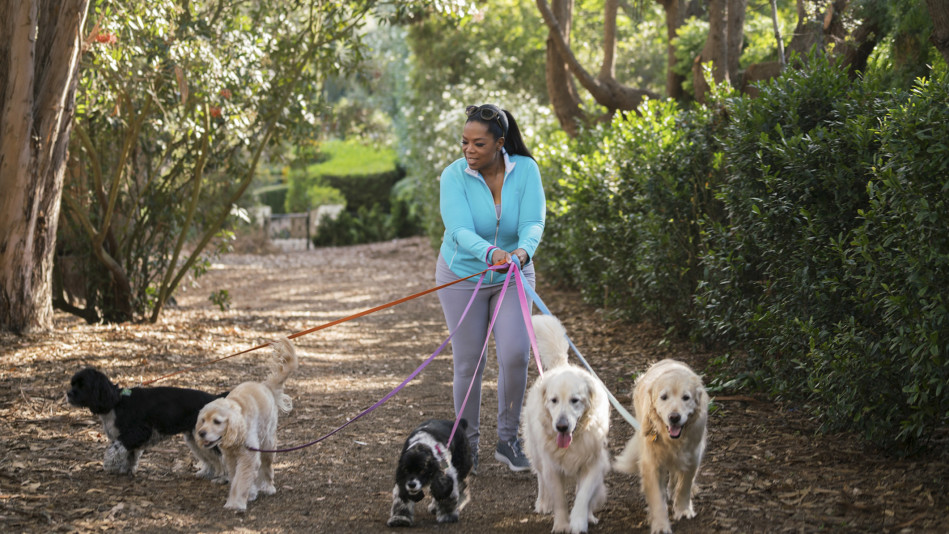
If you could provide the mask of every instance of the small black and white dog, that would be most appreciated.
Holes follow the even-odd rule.
[[[120,388],[101,372],[92,368],[86,368],[75,373],[71,379],[67,397],[69,403],[75,406],[87,408],[101,419],[110,444],[104,455],[104,468],[106,472],[134,475],[140,458],[146,448],[176,434],[184,433],[186,442],[200,465],[197,476],[226,483],[226,475],[219,449],[204,449],[196,445],[192,434],[199,412],[204,405],[220,396],[192,389],[169,387],[147,387]]]
[[[390,517],[387,523],[389,527],[409,526],[413,524],[414,504],[424,499],[424,491],[427,486],[433,496],[428,510],[435,514],[439,523],[458,522],[459,512],[467,503],[469,496],[465,480],[473,466],[470,447],[465,431],[468,425],[465,419],[461,420],[449,448],[446,444],[450,436],[454,421],[433,419],[424,422],[410,433],[403,446],[396,472],[396,482],[393,492],[393,502]]]

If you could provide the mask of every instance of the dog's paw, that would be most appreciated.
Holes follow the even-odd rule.
[[[442,513],[438,514],[437,519],[437,523],[457,523],[459,519],[459,515],[457,511],[454,511],[450,513]]]
[[[651,534],[672,534],[671,526],[667,518],[663,518],[662,520],[656,520],[651,522]]]
[[[548,514],[553,511],[553,507],[551,503],[538,497],[535,503],[535,512],[539,514]]]
[[[695,514],[691,501],[688,506],[681,509],[674,507],[674,519],[677,520],[684,518],[689,519],[694,518],[696,514]]]
[[[236,512],[241,513],[245,512],[247,508],[246,503],[242,503],[234,501],[229,500],[225,503],[224,508],[229,510],[233,510]]]
[[[571,520],[570,527],[570,534],[579,534],[587,532],[588,527],[587,518],[577,518]]]
[[[408,527],[412,526],[413,522],[411,517],[400,515],[392,515],[387,522],[388,527]]]
[[[553,526],[552,531],[554,533],[566,533],[570,532],[570,524],[566,518],[559,518],[555,517]]]

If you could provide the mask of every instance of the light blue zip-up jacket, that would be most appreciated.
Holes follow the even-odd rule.
[[[481,174],[469,168],[465,158],[457,159],[443,171],[440,180],[440,209],[445,231],[440,251],[452,272],[461,277],[480,272],[489,265],[488,250],[494,245],[509,252],[522,247],[532,259],[541,240],[546,214],[546,201],[538,166],[534,160],[525,156],[509,155],[504,151],[505,174],[502,186],[500,216],[498,216],[492,193]],[[501,282],[504,276],[492,271],[486,282]]]

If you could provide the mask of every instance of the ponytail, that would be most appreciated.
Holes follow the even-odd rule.
[[[518,126],[512,114],[507,110],[502,110],[507,120],[508,126],[504,146],[508,154],[524,156],[534,159],[534,158],[525,144]]]

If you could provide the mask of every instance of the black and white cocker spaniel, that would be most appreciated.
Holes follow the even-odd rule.
[[[196,445],[192,433],[199,412],[204,405],[220,396],[193,389],[170,387],[145,387],[123,388],[116,385],[103,373],[93,368],[85,368],[75,373],[71,379],[67,397],[69,403],[75,406],[87,408],[101,419],[105,433],[110,443],[104,454],[104,470],[111,473],[134,475],[141,456],[146,448],[176,434],[184,434],[186,442],[199,463],[198,476],[226,483],[226,475],[219,450],[204,449]]]
[[[424,490],[429,487],[432,498],[428,511],[435,514],[439,523],[457,522],[460,510],[467,504],[469,498],[466,479],[473,466],[470,447],[465,431],[468,425],[466,420],[461,420],[449,447],[448,442],[454,421],[433,419],[424,422],[410,433],[403,446],[396,472],[396,482],[393,492],[393,502],[390,517],[387,523],[389,527],[408,526],[413,525],[414,505],[424,498]]]

